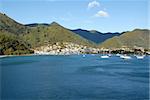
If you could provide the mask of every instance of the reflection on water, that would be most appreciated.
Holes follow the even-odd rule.
[[[86,57],[82,57],[82,55],[73,55],[71,56],[25,56],[19,57],[1,58],[2,83],[1,81],[2,87],[2,100],[111,100],[109,99],[118,100],[139,100],[148,99],[149,83],[149,69],[148,62],[149,64],[148,58],[150,57],[146,57],[141,60],[134,58],[130,60],[123,60],[118,57],[114,56],[108,59],[103,59],[98,55],[86,55]]]

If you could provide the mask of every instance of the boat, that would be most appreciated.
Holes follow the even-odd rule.
[[[125,59],[131,59],[131,57],[126,55],[120,55],[120,58]]]
[[[120,56],[122,55],[118,53],[117,55],[116,53],[116,56]]]
[[[107,55],[110,57],[113,55],[109,54]]]
[[[0,58],[3,58],[9,56],[7,55],[0,55]]]
[[[95,56],[95,54],[90,54],[93,56]]]
[[[109,58],[109,56],[108,55],[105,55],[101,56],[101,58]]]
[[[82,57],[85,57],[85,55],[82,55]]]
[[[144,55],[143,55],[139,56],[141,55],[136,55],[136,58],[138,59],[142,59],[146,56]]]

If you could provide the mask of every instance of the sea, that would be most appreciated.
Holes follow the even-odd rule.
[[[99,54],[94,55],[89,54],[84,56],[82,55],[76,55],[62,56],[64,55],[54,56],[47,55],[39,56],[38,55],[32,56],[17,56],[0,58],[0,76],[1,80],[0,85],[0,92],[1,96],[0,100],[149,100],[149,56],[147,56],[143,59],[138,59],[134,56],[131,55],[132,59],[122,59],[114,54],[109,58],[101,58]]]

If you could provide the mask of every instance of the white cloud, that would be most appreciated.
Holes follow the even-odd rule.
[[[99,7],[100,5],[100,3],[96,1],[91,1],[93,2],[89,2],[88,7],[89,8]]]
[[[108,17],[110,15],[105,11],[99,10],[101,11],[98,11],[95,15],[95,17]]]

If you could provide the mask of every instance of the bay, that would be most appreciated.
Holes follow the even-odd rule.
[[[120,58],[114,55],[108,59],[104,59],[100,58],[100,55],[91,55],[89,54],[84,57],[81,55],[59,56],[21,56],[1,58],[0,60],[1,64],[0,68],[1,72],[1,94],[2,100],[148,100],[149,98],[149,58],[147,55],[144,59],[138,60],[133,55],[131,60],[125,60]]]

